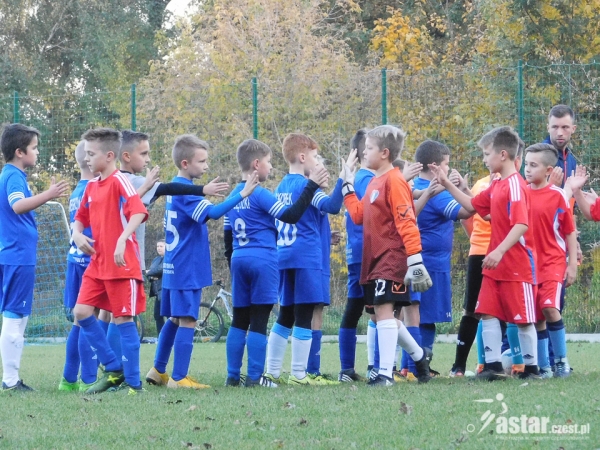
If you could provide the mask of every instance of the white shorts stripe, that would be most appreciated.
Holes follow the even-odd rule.
[[[554,302],[555,303],[554,306],[556,309],[560,311],[560,301],[562,289],[562,283],[557,283],[557,289]]]
[[[131,312],[132,316],[138,315],[136,313],[136,308],[137,288],[137,284],[135,280],[134,279],[130,279],[131,293],[130,302]]]
[[[535,309],[535,300],[533,295],[532,284],[523,282],[523,288],[525,304],[525,311],[527,323],[536,323],[535,316],[536,318]]]

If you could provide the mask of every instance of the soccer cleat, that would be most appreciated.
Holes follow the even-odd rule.
[[[277,384],[270,379],[265,377],[266,376],[260,376],[258,380],[252,380],[251,378],[247,377],[245,379],[245,387],[253,387],[258,386],[270,388],[277,388],[279,384]]]
[[[567,358],[562,358],[558,360],[555,363],[556,368],[554,374],[555,376],[561,378],[565,378],[570,376],[572,371],[568,363]]]
[[[124,376],[123,371],[110,371],[112,372],[105,371],[99,379],[88,388],[85,392],[87,394],[95,394],[99,393],[104,392],[113,387],[119,386],[124,380]]]
[[[321,385],[336,385],[340,384],[340,382],[325,374],[320,374],[318,375],[307,373],[307,376],[311,378],[313,382],[316,382],[316,384]]]
[[[395,385],[395,382],[393,378],[390,378],[381,374],[378,374],[374,379],[370,379],[368,383],[367,382],[368,386],[382,386],[386,387]]]
[[[263,373],[262,377],[267,379],[272,382],[278,385],[282,384],[286,384],[285,380],[280,376],[281,377],[275,377],[271,374],[267,373]]]
[[[245,385],[246,379],[245,375],[240,375],[240,378],[227,377],[225,384],[226,387],[238,387],[241,385]]]
[[[465,370],[462,368],[453,366],[449,373],[449,377],[452,378],[460,378],[465,376]]]
[[[517,377],[520,379],[542,379],[539,369],[537,365],[525,365],[524,371],[519,373],[518,373]]]
[[[514,364],[512,365],[511,374],[512,376],[517,377],[522,373],[525,371],[525,364]]]
[[[166,386],[169,380],[169,376],[166,372],[161,374],[154,366],[149,371],[146,376],[146,382],[149,384],[159,386]]]
[[[337,381],[333,382],[325,379],[321,376],[312,376],[308,374],[305,377],[300,379],[293,375],[290,375],[288,379],[288,385],[317,386],[321,386],[334,384],[340,384]]]
[[[439,377],[441,376],[440,372],[434,370],[430,368],[430,377],[432,378]]]
[[[130,385],[126,382],[124,380],[124,382],[117,386],[109,388],[106,392],[122,392],[127,391],[127,395],[130,396],[145,392],[145,390],[140,382],[140,386],[134,387]]]
[[[505,373],[501,362],[496,362],[492,363],[485,363],[482,372],[477,373],[475,379],[483,381],[489,381],[504,380],[510,377]]]
[[[196,380],[189,376],[187,376],[181,380],[175,381],[171,376],[167,384],[167,388],[172,388],[174,389],[179,388],[196,389],[194,390],[209,388],[211,387],[209,385],[201,384]]]
[[[69,382],[63,377],[60,382],[58,386],[58,390],[61,391],[68,392],[79,391],[79,382],[77,381],[73,382]]]
[[[477,364],[475,373],[477,374],[482,372],[484,369],[484,364]]]
[[[546,367],[548,368],[540,368],[540,375],[542,379],[549,379],[554,377],[554,375],[550,367]]]
[[[406,377],[404,376],[403,375],[401,371],[393,370],[392,372],[393,378],[396,383],[408,381]]]
[[[86,383],[82,380],[79,380],[79,392],[84,392],[94,384],[97,380],[91,383]]]
[[[30,391],[34,391],[34,389],[24,384],[22,380],[18,380],[16,384],[10,387],[8,387],[3,381],[2,386],[2,390],[5,391],[23,391],[27,392]]]
[[[338,381],[341,382],[351,383],[352,382],[365,382],[368,380],[367,379],[358,374],[354,369],[346,369],[340,371],[338,377]]]
[[[423,356],[419,361],[415,361],[416,370],[417,372],[416,377],[420,383],[427,383],[431,378],[431,370],[429,365],[432,357],[433,356],[431,350],[427,348],[423,348]]]

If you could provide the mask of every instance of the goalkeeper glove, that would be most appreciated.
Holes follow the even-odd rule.
[[[404,282],[405,285],[411,285],[414,292],[423,292],[429,289],[432,285],[432,281],[423,263],[421,252],[407,257],[407,263],[408,267]]]

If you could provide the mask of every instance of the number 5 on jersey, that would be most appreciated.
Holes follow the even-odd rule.
[[[172,221],[172,220],[177,218],[177,211],[166,210],[167,219],[166,226],[166,231],[173,234],[173,238],[172,242],[165,244],[166,251],[170,251],[174,250],[177,245],[179,241],[179,235],[178,231]]]

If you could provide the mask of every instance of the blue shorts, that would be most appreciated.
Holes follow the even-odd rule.
[[[325,306],[329,306],[331,304],[330,291],[330,274],[327,274],[323,273],[322,276],[322,302]]]
[[[417,292],[413,291],[412,285],[410,286],[409,287],[409,293],[411,302],[420,302],[421,300],[421,292]]]
[[[253,304],[276,304],[278,299],[279,272],[276,254],[272,261],[263,258],[249,257],[232,257],[231,262],[232,287],[233,307],[248,307]]]
[[[197,321],[200,306],[202,289],[194,290],[182,290],[163,288],[162,290],[161,309],[161,316],[178,318],[183,317],[191,317]]]
[[[420,323],[425,324],[429,324],[452,321],[452,302],[451,281],[449,272],[428,272],[434,285],[426,291],[421,293],[420,308]]]
[[[280,275],[279,285],[280,303],[283,306],[290,306],[296,304],[318,304],[323,303],[322,288],[322,282],[323,274],[321,269],[283,269],[279,271]]]
[[[68,308],[74,308],[78,297],[82,281],[83,275],[87,267],[68,261],[67,266],[65,282],[64,301],[64,306]]]
[[[348,279],[347,283],[348,295],[349,298],[360,298],[364,296],[363,288],[360,284],[361,263],[357,263],[348,265]]]
[[[31,315],[35,280],[35,265],[0,265],[0,313],[9,312],[22,317]]]

